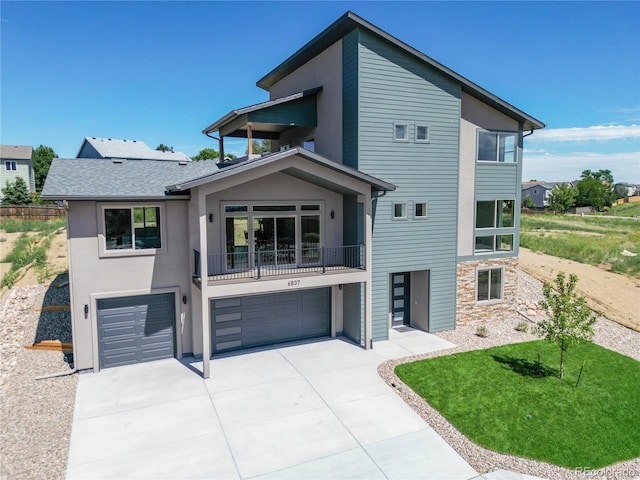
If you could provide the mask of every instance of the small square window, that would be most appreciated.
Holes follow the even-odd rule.
[[[400,124],[396,123],[395,125],[394,123],[394,140],[399,141],[408,141],[408,131],[409,129],[407,124]]]
[[[405,203],[394,203],[393,206],[393,218],[396,219],[405,219],[407,216],[407,204]]]
[[[415,203],[414,216],[416,218],[427,218],[428,212],[427,203]]]
[[[477,302],[489,302],[501,300],[503,295],[503,272],[502,268],[495,268],[493,269],[478,270],[477,275]]]
[[[416,128],[416,132],[415,141],[417,142],[421,142],[425,143],[429,142],[429,127],[425,125],[417,125]]]
[[[16,171],[17,169],[17,162],[15,161],[5,161],[5,170],[8,171]]]

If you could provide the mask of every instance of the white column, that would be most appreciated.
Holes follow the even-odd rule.
[[[207,297],[208,285],[208,257],[207,223],[206,200],[206,195],[198,188],[198,203],[199,225],[200,247],[200,266],[201,288],[202,299],[201,304],[202,338],[203,377],[210,378],[211,335],[211,320],[209,310],[209,302]]]

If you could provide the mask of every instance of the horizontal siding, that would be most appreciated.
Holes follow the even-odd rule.
[[[476,199],[515,199],[520,196],[518,177],[518,164],[486,163],[480,162],[476,164]]]
[[[389,298],[389,274],[395,272],[430,270],[430,331],[437,331],[455,328],[456,255],[460,106],[460,87],[429,67],[365,32],[359,32],[359,101],[358,106],[359,168],[363,171],[396,185],[396,191],[388,193],[376,202],[373,235],[373,280],[372,285],[373,341],[388,338]],[[393,221],[392,216],[392,202],[427,202],[429,217],[425,220]],[[395,142],[392,137],[394,122],[410,124],[410,142]],[[414,143],[415,125],[429,125],[430,143]]]

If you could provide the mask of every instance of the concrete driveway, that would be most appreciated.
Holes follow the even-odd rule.
[[[204,380],[185,363],[169,360],[109,369],[79,377],[67,475],[68,479],[109,478],[174,478],[383,479],[469,479],[477,476],[476,472],[381,380],[376,367],[386,359],[448,348],[453,345],[435,336],[412,330],[404,333],[394,332],[390,341],[374,343],[374,350],[367,351],[339,338],[285,346],[213,359],[211,378]]]

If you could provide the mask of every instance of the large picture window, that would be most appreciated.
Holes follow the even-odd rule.
[[[504,163],[513,163],[517,162],[516,149],[517,144],[516,140],[517,136],[516,132],[499,132],[479,131],[478,136],[478,143],[477,160]]]
[[[476,204],[476,228],[508,228],[514,226],[513,219],[513,212],[514,200],[490,200],[488,201],[478,201]]]
[[[155,206],[149,207],[115,208],[104,208],[104,215],[106,250],[133,250],[158,249],[162,247],[160,221],[160,208]]]
[[[477,271],[477,302],[487,302],[498,301],[502,299],[503,285],[503,268],[495,268],[493,269],[483,269]]]

